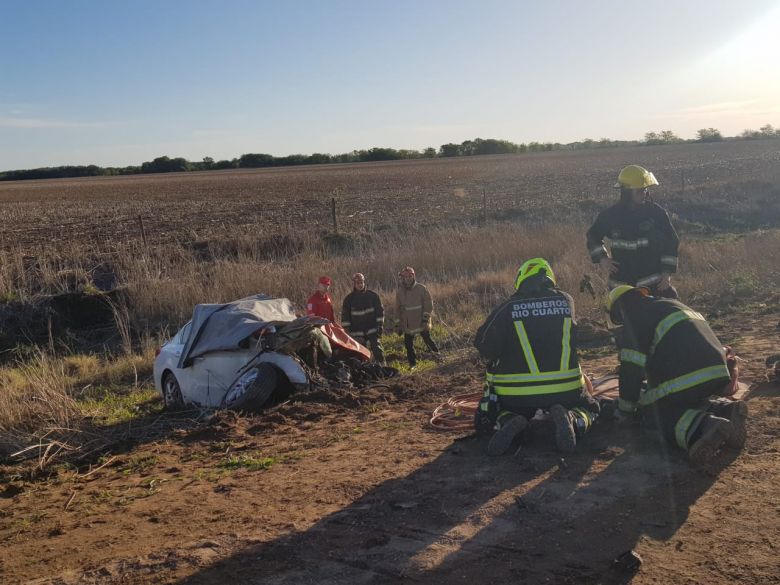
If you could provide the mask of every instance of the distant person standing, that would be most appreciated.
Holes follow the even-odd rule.
[[[417,359],[414,347],[415,336],[419,334],[430,351],[439,354],[439,349],[430,335],[433,303],[430,293],[425,286],[416,281],[415,271],[411,266],[407,266],[399,274],[400,281],[396,296],[396,312],[398,320],[398,332],[403,334],[408,363],[412,367],[416,367]]]
[[[327,276],[321,276],[318,281],[317,288],[307,301],[307,315],[317,316],[327,319],[333,323],[336,323],[332,301],[329,294],[329,290],[332,284],[332,280]]]
[[[623,284],[647,288],[654,297],[678,298],[677,290],[671,285],[671,274],[677,271],[679,238],[665,210],[651,200],[648,188],[659,185],[653,173],[638,165],[628,165],[620,171],[615,188],[620,189],[620,201],[601,212],[587,233],[587,246],[592,262],[600,265],[608,274],[608,285],[610,289]],[[604,244],[604,238],[609,239],[611,256]]]
[[[370,346],[375,361],[385,364],[384,351],[380,341],[384,324],[384,308],[378,295],[367,288],[365,276],[361,273],[357,273],[352,276],[353,290],[344,299],[342,307],[342,325],[349,334],[362,344]]]

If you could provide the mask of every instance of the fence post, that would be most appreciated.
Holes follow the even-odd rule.
[[[681,192],[684,193],[685,191],[685,171],[683,168],[681,171]]]
[[[482,198],[483,202],[482,211],[482,218],[483,224],[486,224],[487,220],[487,201],[486,192],[484,188],[482,190]]]
[[[143,243],[145,248],[148,249],[148,242],[145,227],[142,216],[139,213],[138,218],[140,229]]]
[[[337,210],[337,205],[336,198],[332,196],[331,201],[331,208],[333,225],[334,233],[337,234],[339,233],[338,219]]]

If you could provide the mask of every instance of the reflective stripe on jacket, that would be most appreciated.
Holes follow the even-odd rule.
[[[550,289],[538,297],[527,298],[517,294],[494,310],[476,333],[475,344],[481,355],[490,361],[486,378],[488,391],[505,398],[512,399],[516,405],[545,407],[572,397],[579,396],[585,383],[579,364],[573,327],[576,325],[572,298],[557,289]]]
[[[430,320],[433,310],[433,302],[430,293],[424,285],[416,282],[409,289],[402,285],[397,289],[396,298],[396,312],[401,330],[405,334],[416,334],[430,329]]]
[[[587,233],[587,248],[592,261],[596,263],[608,255],[605,245],[605,238],[609,240],[612,257],[618,264],[618,272],[612,276],[614,281],[639,286],[654,286],[661,278],[661,273],[673,273],[677,271],[679,239],[666,211],[656,203],[646,203],[639,205],[631,205],[621,202],[602,211]]]
[[[619,409],[628,411],[651,404],[667,396],[695,388],[705,384],[715,384],[722,380],[724,387],[730,380],[723,347],[702,315],[676,300],[651,297],[641,297],[633,300],[635,304],[624,306],[624,325],[620,355],[620,394]],[[646,377],[648,389],[642,392],[642,384]]]
[[[361,291],[354,290],[345,297],[342,307],[342,325],[353,337],[364,338],[369,335],[381,334],[384,323],[384,310],[380,298],[375,292],[366,289]]]

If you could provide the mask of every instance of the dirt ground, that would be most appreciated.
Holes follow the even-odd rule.
[[[780,441],[780,386],[757,383],[749,396],[749,440],[743,452],[725,452],[717,468],[692,471],[675,450],[662,447],[640,432],[602,428],[591,433],[575,454],[564,459],[547,447],[544,427],[515,455],[487,458],[481,438],[432,430],[426,425],[431,410],[448,395],[480,390],[482,374],[474,353],[451,354],[434,372],[422,372],[364,392],[346,393],[337,399],[286,404],[265,415],[241,417],[225,412],[193,429],[173,432],[166,438],[152,443],[118,446],[104,467],[64,468],[49,478],[30,479],[17,468],[3,468],[0,477],[0,581],[7,583],[64,584],[381,583],[617,583],[656,584],[780,583],[780,499],[777,494]],[[741,313],[719,323],[721,334],[744,358],[743,379],[761,382],[764,357],[778,351],[777,314],[753,318]],[[644,561],[637,574],[621,572],[611,565],[616,555],[633,548]],[[613,355],[586,359],[587,370],[602,373],[615,366]]]

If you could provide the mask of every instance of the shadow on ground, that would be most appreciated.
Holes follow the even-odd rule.
[[[405,477],[387,481],[343,509],[322,519],[308,530],[249,546],[179,582],[183,585],[226,583],[322,584],[361,583],[595,583],[614,584],[630,582],[634,573],[617,569],[612,562],[620,553],[633,549],[644,536],[667,541],[686,520],[690,506],[711,486],[720,469],[694,472],[676,455],[658,444],[626,432],[607,435],[603,431],[590,437],[577,454],[564,460],[556,454],[533,446],[515,457],[486,458],[482,439],[472,438],[452,443],[438,458]],[[722,467],[735,458],[733,453],[721,462]]]

